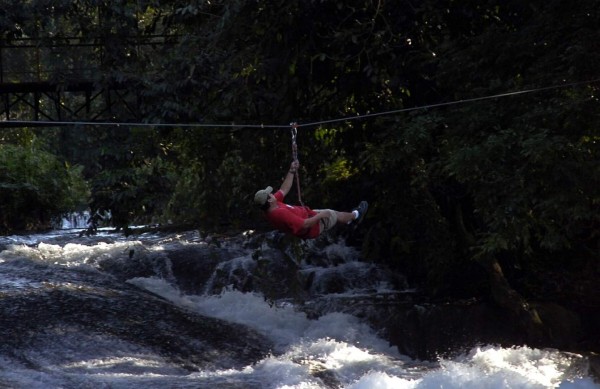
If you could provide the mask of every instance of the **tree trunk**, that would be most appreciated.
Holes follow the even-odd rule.
[[[493,301],[511,314],[511,317],[517,318],[519,326],[525,331],[525,340],[528,344],[533,345],[539,344],[545,337],[544,325],[539,315],[518,292],[513,289],[504,275],[500,264],[495,257],[489,255],[478,259],[477,261],[485,270],[489,277],[490,290]],[[461,206],[458,203],[455,207],[455,221],[458,232],[459,232],[466,247],[474,247],[476,243],[474,236],[468,230],[465,225]]]
[[[488,257],[479,259],[478,262],[486,271],[489,277],[490,289],[493,300],[496,304],[510,312],[511,316],[517,318],[520,326],[524,329],[527,343],[531,345],[539,344],[545,337],[544,325],[535,308],[532,308],[526,300],[516,291],[512,288],[507,280],[504,276],[502,269],[496,258]]]

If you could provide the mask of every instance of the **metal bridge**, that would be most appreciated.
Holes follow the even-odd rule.
[[[0,40],[0,127],[32,127],[39,121],[41,126],[49,126],[48,122],[63,122],[74,121],[101,122],[117,120],[121,122],[140,121],[140,95],[131,85],[114,79],[106,80],[106,73],[115,57],[114,51],[107,55],[107,50],[118,48],[120,56],[126,61],[129,56],[138,54],[142,51],[155,50],[167,43],[173,43],[173,37],[158,35],[137,37],[123,44],[107,45],[106,39],[62,38],[24,39]]]

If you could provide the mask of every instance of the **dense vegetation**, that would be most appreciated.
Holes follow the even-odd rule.
[[[6,144],[0,146],[0,230],[32,230],[42,227],[46,227],[53,222],[57,215],[78,209],[81,204],[77,202],[89,194],[85,182],[81,176],[81,167],[73,167],[59,160],[55,155],[30,147]]]
[[[40,38],[40,46],[71,36],[97,41],[103,54],[102,69],[92,75],[99,86],[116,80],[137,89],[140,113],[147,123],[300,124],[392,111],[405,111],[353,120],[343,120],[299,128],[303,201],[315,207],[349,208],[366,198],[372,205],[360,242],[366,257],[401,269],[413,282],[423,284],[434,294],[474,295],[490,286],[495,301],[533,323],[539,321],[520,296],[600,303],[593,283],[598,274],[600,179],[598,73],[600,62],[600,6],[596,0],[476,1],[431,0],[413,1],[220,0],[210,1],[5,1],[0,13],[0,38],[7,43],[23,37]],[[152,222],[188,223],[209,228],[262,228],[260,216],[250,203],[257,186],[277,185],[291,160],[289,131],[284,128],[214,127],[67,127],[4,131],[0,140],[3,230],[41,224],[82,197],[81,184],[70,194],[63,183],[34,181],[16,160],[36,156],[41,177],[50,169],[60,171],[61,180],[73,180],[76,164],[91,187],[91,211],[111,209],[115,226]],[[44,66],[59,72],[78,56],[50,56],[43,58]],[[24,192],[40,218],[38,223],[20,220]],[[152,35],[168,36],[165,45],[139,46],[134,39]],[[35,146],[19,144],[20,130],[35,138]]]

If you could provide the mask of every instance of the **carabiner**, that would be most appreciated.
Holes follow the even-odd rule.
[[[297,124],[296,122],[292,122],[290,123],[291,129],[292,140],[295,144],[297,133]]]

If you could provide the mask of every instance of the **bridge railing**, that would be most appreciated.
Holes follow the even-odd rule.
[[[68,38],[59,40],[43,40],[26,38],[8,41],[0,40],[0,83],[23,83],[53,81],[58,81],[62,79],[75,80],[90,79],[102,68],[102,46],[92,43],[86,43],[77,38]]]
[[[161,49],[167,44],[177,43],[178,36],[146,35],[133,37],[73,38],[16,39],[8,41],[0,39],[0,128],[26,126],[37,124],[42,125],[46,122],[79,121],[104,121],[109,120],[140,121],[139,90],[131,88],[127,81],[116,81],[109,75],[114,70],[130,62],[139,70],[138,59],[160,54]]]
[[[133,37],[116,37],[88,38],[72,37],[50,38],[25,38],[6,40],[0,38],[0,83],[53,82],[91,80],[98,76],[98,72],[108,69],[111,65],[110,61],[119,60],[126,61],[139,54],[146,51],[151,51],[177,41],[178,37],[171,35],[142,35]]]

